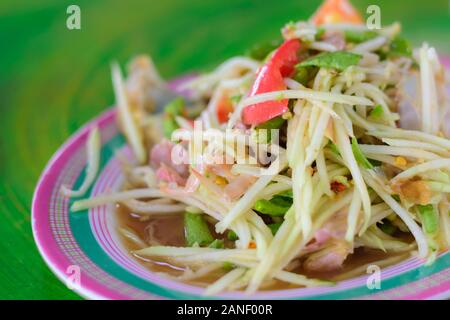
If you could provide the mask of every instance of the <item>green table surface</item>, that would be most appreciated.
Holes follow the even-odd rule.
[[[208,69],[227,58],[241,53],[252,44],[275,37],[285,22],[308,18],[320,1],[302,0],[268,1],[258,0],[227,0],[105,1],[82,1],[48,0],[33,1],[1,0],[0,5],[0,222],[0,299],[81,299],[78,295],[67,288],[48,269],[37,250],[32,236],[30,213],[31,201],[37,180],[46,163],[59,146],[79,127],[113,103],[109,66],[110,61],[116,59],[123,64],[133,55],[139,53],[151,53],[164,78],[170,78],[192,70]],[[405,35],[418,45],[425,40],[434,45],[442,52],[450,53],[450,4],[448,0],[398,0],[394,1],[354,0],[355,5],[363,10],[370,4],[377,4],[381,6],[383,25],[398,20],[403,22]],[[66,29],[67,7],[74,3],[81,7],[81,30]]]

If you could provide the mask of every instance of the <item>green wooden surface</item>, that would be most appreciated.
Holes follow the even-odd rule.
[[[1,0],[0,5],[0,247],[0,299],[75,299],[80,298],[56,279],[46,266],[36,249],[31,233],[30,212],[32,194],[39,175],[52,154],[74,131],[114,101],[109,74],[109,62],[117,58],[123,65],[132,54],[150,52],[164,77],[169,78],[191,70],[210,68],[224,59],[242,52],[251,44],[274,37],[285,22],[308,17],[320,1],[293,0],[275,1],[251,0],[218,0],[114,1],[75,1],[47,0],[33,1]],[[419,0],[397,1],[355,0],[356,6],[364,10],[369,4],[380,4],[383,24],[398,20],[404,23],[404,34],[417,44],[425,40],[436,46],[440,51],[450,53],[450,17],[449,0]],[[67,5],[76,3],[81,7],[82,30],[69,31],[65,25]]]

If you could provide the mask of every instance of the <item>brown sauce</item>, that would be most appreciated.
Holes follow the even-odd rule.
[[[117,205],[117,211],[119,227],[125,228],[131,230],[149,245],[158,245],[185,247],[185,241],[183,219],[183,215],[179,214],[151,217],[144,219],[130,211],[127,207]],[[380,250],[369,249],[365,248],[357,248],[346,260],[342,268],[331,272],[308,272],[300,267],[292,271],[305,275],[308,277],[333,281],[342,274],[350,272],[366,264],[388,258],[398,256],[405,255],[405,253],[399,254],[386,253]],[[173,277],[179,276],[185,271],[183,267],[162,258],[157,260],[138,256],[132,254],[133,251],[141,248],[130,240],[122,236],[122,241],[132,257],[153,272],[165,273]],[[219,270],[204,277],[183,282],[189,284],[204,287],[210,284],[225,274],[227,270]],[[276,290],[294,288],[299,286],[275,280],[273,284],[262,290]],[[360,272],[349,277],[353,277],[365,274],[365,269]],[[151,236],[149,234],[149,225],[152,225],[153,232]],[[156,240],[158,243],[151,243]],[[213,232],[212,225],[210,230]]]

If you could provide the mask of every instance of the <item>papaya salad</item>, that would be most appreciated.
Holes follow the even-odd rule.
[[[296,287],[329,286],[337,281],[365,273],[368,263],[383,267],[413,256],[430,265],[450,244],[450,101],[448,95],[448,77],[435,49],[425,43],[415,50],[401,34],[401,26],[397,23],[379,29],[369,30],[357,11],[346,1],[325,1],[309,21],[290,22],[283,27],[279,39],[254,47],[245,54],[229,59],[212,71],[188,79],[180,86],[184,95],[175,94],[161,77],[149,57],[139,56],[130,63],[128,77],[124,79],[117,64],[112,65],[112,77],[116,100],[118,125],[134,155],[133,162],[118,151],[123,166],[124,190],[75,201],[70,209],[74,212],[113,203],[128,222],[118,228],[132,256],[152,270],[175,280],[201,285],[209,295],[232,290],[242,290],[249,294],[262,290]],[[88,163],[85,180],[80,190],[62,189],[67,196],[79,196],[85,193],[96,178],[100,153],[100,132],[94,128],[87,142]],[[157,105],[169,95],[170,101],[159,114],[154,112]]]

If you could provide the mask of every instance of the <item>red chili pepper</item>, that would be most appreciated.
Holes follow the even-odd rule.
[[[227,95],[223,95],[218,103],[216,113],[217,111],[217,117],[220,124],[227,122],[229,118],[229,114],[233,112],[233,105],[231,101]]]
[[[339,182],[335,181],[333,181],[330,186],[331,190],[335,193],[339,193],[344,191],[348,188],[345,185]]]
[[[274,53],[265,65],[262,66],[258,72],[256,80],[249,95],[252,96],[263,93],[287,89],[282,78],[291,76],[298,61],[297,53],[301,45],[299,39],[292,39],[284,42]],[[279,101],[268,101],[248,106],[243,110],[242,117],[244,124],[251,125],[256,125],[267,121],[288,111],[288,100],[284,99]]]

